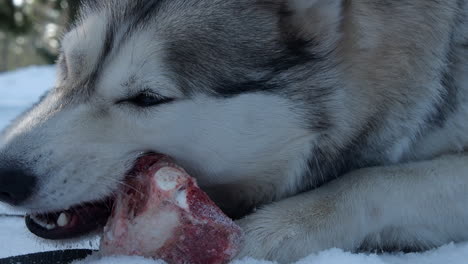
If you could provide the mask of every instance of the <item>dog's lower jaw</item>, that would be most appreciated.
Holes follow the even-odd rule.
[[[71,239],[83,236],[102,228],[106,222],[111,212],[113,200],[110,198],[100,202],[79,204],[67,210],[53,212],[41,214],[30,214],[25,217],[25,223],[28,230],[37,236],[45,239],[56,240]]]

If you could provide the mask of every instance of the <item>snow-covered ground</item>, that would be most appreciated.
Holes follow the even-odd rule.
[[[27,109],[48,89],[52,86],[55,72],[54,67],[48,66],[32,67],[5,74],[0,74],[0,129],[4,128],[16,116]],[[334,249],[311,255],[295,264],[437,264],[468,264],[468,243],[462,244],[451,244],[425,253],[383,255],[353,254]],[[0,258],[28,253],[52,250],[60,248],[98,248],[97,238],[69,245],[54,245],[38,239],[28,232],[24,225],[24,220],[20,217],[12,217],[0,216]],[[128,264],[160,264],[164,262],[134,257],[115,257],[98,260],[92,259],[76,262],[80,264],[117,264],[121,263]],[[233,262],[232,264],[271,264],[271,262],[248,259]],[[0,205],[0,215],[10,214],[21,214],[21,212],[5,206]]]

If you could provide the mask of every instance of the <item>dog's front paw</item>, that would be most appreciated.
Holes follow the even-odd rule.
[[[243,246],[237,258],[251,257],[256,259],[276,261],[280,263],[291,263],[316,252],[335,247],[347,250],[353,250],[360,242],[363,237],[363,229],[360,225],[359,217],[341,204],[341,202],[327,197],[318,197],[314,195],[302,195],[269,205],[246,217],[235,222],[244,230],[245,238]]]
[[[314,239],[314,234],[309,233],[304,226],[293,223],[288,219],[287,212],[282,213],[267,209],[262,209],[253,214],[235,222],[244,230],[244,242],[241,250],[236,259],[241,259],[245,257],[250,257],[261,260],[266,260],[277,261],[280,263],[287,263],[298,260],[315,251],[321,250],[309,241]],[[307,246],[303,244],[306,240],[309,244]]]
[[[276,224],[272,219],[261,213],[256,213],[235,222],[244,230],[244,241],[240,252],[237,256],[237,259],[241,259],[245,257],[250,257],[261,260],[273,260],[274,258],[275,252],[282,243],[285,238],[283,236],[283,230],[279,230],[275,228]]]

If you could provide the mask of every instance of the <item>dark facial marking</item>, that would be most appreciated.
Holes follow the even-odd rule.
[[[87,79],[82,83],[77,86],[79,90],[84,90],[89,97],[94,90],[96,82],[102,71],[109,56],[114,52],[118,52],[123,43],[125,43],[138,28],[145,24],[150,19],[156,15],[161,5],[165,1],[161,0],[151,0],[147,1],[143,0],[136,0],[131,2],[131,6],[123,10],[104,10],[106,5],[97,5],[93,8],[102,12],[111,12],[109,22],[106,27],[106,31],[102,48],[98,59],[98,64]],[[124,34],[119,38],[116,37],[119,31],[124,31]],[[126,29],[122,27],[128,25]]]
[[[114,24],[110,23],[107,26],[103,47],[100,54],[98,59],[98,63],[95,69],[91,74],[89,78],[83,84],[83,86],[87,92],[89,97],[90,96],[95,87],[96,82],[98,77],[102,71],[105,62],[107,57],[111,53],[115,39],[115,35],[116,29]]]
[[[270,6],[270,18],[262,20],[257,17],[245,17],[237,18],[228,13],[220,21],[213,16],[203,23],[194,23],[190,26],[193,30],[185,33],[183,38],[173,39],[167,44],[168,50],[166,61],[176,76],[176,81],[187,97],[195,91],[200,92],[202,86],[205,93],[212,95],[226,98],[249,92],[266,92],[284,88],[288,83],[297,80],[281,80],[278,76],[323,58],[320,54],[314,53],[314,48],[317,44],[315,39],[301,37],[288,22],[292,15],[289,11],[275,3]],[[237,25],[237,28],[230,28],[231,24]],[[255,34],[251,33],[255,30]]]
[[[124,16],[123,20],[128,21],[129,25],[123,34],[122,39],[118,42],[121,44],[126,42],[132,35],[135,32],[140,28],[144,28],[146,24],[147,25],[151,25],[151,23],[147,23],[151,20],[150,19],[156,17],[161,8],[162,3],[163,4],[164,0],[154,0],[148,1],[142,0],[138,0],[134,2],[132,7],[128,10]]]

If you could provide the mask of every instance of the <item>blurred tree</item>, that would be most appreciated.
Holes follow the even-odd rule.
[[[69,23],[73,22],[75,19],[77,15],[78,9],[79,11],[79,7],[80,1],[78,0],[68,0],[67,3],[68,3],[69,17]]]
[[[76,16],[80,0],[0,0],[0,71],[33,64],[53,63],[58,53],[60,35],[66,25],[70,23]]]
[[[22,9],[17,8],[12,0],[0,0],[0,30],[2,34],[2,45],[1,50],[2,62],[0,65],[0,70],[7,69],[9,62],[9,54],[10,46],[9,39],[17,36],[20,34],[25,34],[32,29],[32,23],[24,13]]]
[[[0,0],[0,30],[4,30],[11,33],[16,34],[25,33],[30,30],[32,25],[31,22],[28,18],[24,13],[22,9],[15,7],[13,0]]]

